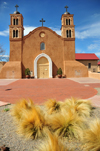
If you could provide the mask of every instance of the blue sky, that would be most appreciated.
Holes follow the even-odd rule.
[[[39,21],[43,18],[46,22],[44,24],[44,26],[48,27],[55,31],[60,35],[61,33],[61,29],[60,31],[61,25],[61,15],[65,13],[66,9],[64,8],[67,4],[68,8],[69,6],[68,11],[70,14],[74,14],[75,35],[75,52],[78,53],[95,53],[100,59],[100,0],[0,0],[0,43],[6,51],[6,55],[9,55],[10,52],[9,37],[10,13],[11,15],[16,10],[15,5],[19,5],[18,11],[23,15],[24,19],[23,24],[25,29],[24,31],[24,35],[28,34],[31,31],[40,26],[42,25]]]

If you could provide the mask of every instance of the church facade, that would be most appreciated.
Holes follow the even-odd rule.
[[[23,20],[23,16],[17,10],[13,13],[15,14],[10,14],[9,38],[10,42],[10,60],[3,67],[0,73],[0,78],[8,78],[6,79],[12,78],[10,79],[17,78],[25,78],[25,69],[28,68],[30,69],[34,76],[34,78],[52,78],[56,76],[57,75],[57,71],[60,67],[62,69],[63,73],[67,77],[87,77],[88,75],[88,71],[87,67],[78,61],[75,60],[75,26],[73,20],[73,14],[68,13],[66,8],[66,13],[62,14],[61,21],[61,36],[49,28],[43,26],[43,19],[41,20],[42,24],[42,26],[35,29],[27,35],[23,36],[24,35]]]

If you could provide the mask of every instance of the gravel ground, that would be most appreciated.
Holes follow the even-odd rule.
[[[12,105],[7,105],[5,106],[1,106],[0,109],[0,146],[6,145],[4,146],[11,148],[8,150],[13,151],[34,151],[37,146],[41,144],[40,143],[43,141],[41,139],[33,140],[31,139],[27,140],[26,141],[24,137],[20,137],[16,132],[16,126],[13,121],[12,117],[9,113],[11,112],[9,111],[4,111],[5,107],[7,110],[7,108],[11,108]],[[64,144],[66,144],[68,148],[72,148],[75,151],[82,151],[82,147],[81,149],[82,144],[79,141],[75,140],[70,140],[67,142],[66,143],[66,138],[63,138]],[[93,112],[92,115],[90,119],[91,120],[96,117],[100,118],[100,108],[95,108],[94,110],[93,108]]]

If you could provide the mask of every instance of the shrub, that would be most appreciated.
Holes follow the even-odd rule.
[[[26,138],[30,138],[35,139],[39,137],[43,136],[45,125],[45,120],[41,111],[40,108],[33,108],[30,110],[23,110],[24,118],[19,124],[18,129],[18,133],[25,136]]]
[[[62,75],[62,69],[60,67],[57,72],[57,75]]]
[[[66,137],[72,137],[72,138],[74,137],[78,139],[79,138],[81,139],[83,136],[83,129],[87,128],[86,127],[86,122],[84,118],[83,117],[79,117],[76,113],[72,114],[74,113],[69,109],[66,113],[66,111],[64,112],[63,110],[63,113],[59,112],[60,113],[52,114],[52,115],[48,117],[47,122],[48,127],[59,136]]]
[[[26,68],[25,71],[25,75],[30,75],[30,71],[29,68]]]
[[[70,99],[66,99],[64,103],[61,105],[61,109],[63,110],[63,109],[67,111],[69,108],[73,111],[71,112],[74,112],[78,114],[80,116],[87,117],[88,116],[89,117],[91,112],[92,106],[90,101],[89,100],[85,100],[72,98]]]
[[[21,119],[22,119],[24,115],[23,114],[23,109],[26,110],[32,110],[30,109],[34,108],[35,105],[34,104],[32,100],[28,100],[28,101],[24,99],[21,100],[14,105],[12,106],[11,110],[10,114],[11,112],[11,114],[18,123]]]
[[[47,136],[48,135],[43,142],[43,143],[40,144],[38,148],[39,149],[34,150],[37,151],[67,151],[67,147],[65,147],[61,141],[60,141],[56,135],[52,134],[49,132],[47,132]]]
[[[95,151],[99,151],[100,149],[100,119],[94,119],[96,120],[92,121],[93,122],[89,124],[89,129],[85,130],[84,133],[84,141],[83,141],[85,145],[85,151],[90,151],[88,150]]]
[[[44,104],[47,109],[47,112],[50,114],[55,113],[59,111],[60,111],[60,102],[58,102],[54,99],[49,99],[49,100],[44,103],[46,104]]]

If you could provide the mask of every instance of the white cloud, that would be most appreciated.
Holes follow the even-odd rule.
[[[3,57],[8,58],[10,56],[8,55],[0,55],[0,57]]]
[[[0,36],[8,36],[9,34],[9,29],[2,31],[0,31]]]
[[[93,38],[97,38],[100,37],[100,22],[96,22],[98,23],[93,23],[93,24],[80,27],[76,29],[75,33],[75,37],[79,39]]]
[[[5,5],[7,5],[7,2],[4,2]]]
[[[84,53],[86,52],[80,49],[76,49],[75,53]]]
[[[88,46],[88,50],[91,50],[100,51],[100,40],[95,41],[97,40],[93,41],[93,43]]]
[[[34,30],[34,29],[38,27],[30,26],[24,26],[25,31],[24,29],[24,35],[26,35],[30,32]]]

